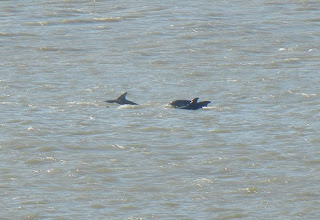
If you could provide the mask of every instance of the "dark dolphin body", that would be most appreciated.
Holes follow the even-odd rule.
[[[133,102],[126,99],[127,92],[126,92],[122,94],[116,99],[114,100],[107,100],[104,102],[113,103],[117,103],[121,105],[126,105],[124,104],[133,105],[138,105],[138,104]]]
[[[175,101],[171,101],[170,104],[172,106],[175,108],[177,108],[182,107],[187,105],[192,101],[188,100],[173,100]]]
[[[210,103],[212,102],[208,101],[198,102],[198,99],[200,98],[194,98],[190,103],[184,106],[178,108],[180,109],[195,110],[205,107]]]

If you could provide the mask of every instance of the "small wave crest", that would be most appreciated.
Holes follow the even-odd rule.
[[[143,105],[121,105],[117,108],[120,109],[142,109],[143,107]]]
[[[116,22],[121,21],[124,19],[121,17],[108,17],[106,18],[89,18],[85,19],[81,18],[77,19],[66,19],[59,21],[45,21],[31,22],[27,22],[23,25],[30,26],[46,26],[50,25],[67,24],[73,24],[92,23],[97,23],[112,22]]]
[[[121,17],[115,17],[113,18],[97,18],[81,19],[66,19],[61,21],[62,24],[70,24],[85,23],[89,23],[106,22],[117,22],[123,20]]]

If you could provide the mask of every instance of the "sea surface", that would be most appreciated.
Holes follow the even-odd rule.
[[[320,0],[236,0],[134,1],[50,0],[46,1],[2,0],[0,6],[0,220],[48,219],[52,220],[75,219],[263,219],[320,219],[320,214],[320,17]],[[211,101],[208,107],[194,111],[171,108],[167,103],[176,99],[191,99],[199,96],[199,101]],[[128,92],[127,99],[140,104],[135,106],[112,104],[103,101],[117,97],[124,92]]]

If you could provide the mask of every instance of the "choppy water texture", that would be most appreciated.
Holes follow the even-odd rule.
[[[0,69],[0,120],[0,200],[1,219],[263,219],[318,219],[320,212],[320,158],[319,87],[320,4],[319,0],[191,1],[18,1],[0,1]],[[166,104],[175,99],[191,99],[196,97],[213,102],[206,108],[194,111],[172,109]],[[105,103],[105,99],[114,99],[126,90],[128,99],[141,104],[137,106],[121,106]]]

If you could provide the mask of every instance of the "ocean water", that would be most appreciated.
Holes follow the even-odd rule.
[[[23,1],[0,1],[0,111],[0,219],[282,219],[318,219],[320,215],[320,132],[319,112],[320,108],[320,50],[320,4],[319,0],[189,1],[101,1],[77,0]],[[196,97],[211,101],[208,107],[195,111],[173,109],[167,104],[174,99],[191,99]],[[117,97],[123,92],[128,92],[127,98],[140,104],[136,106],[110,104],[103,101]]]

